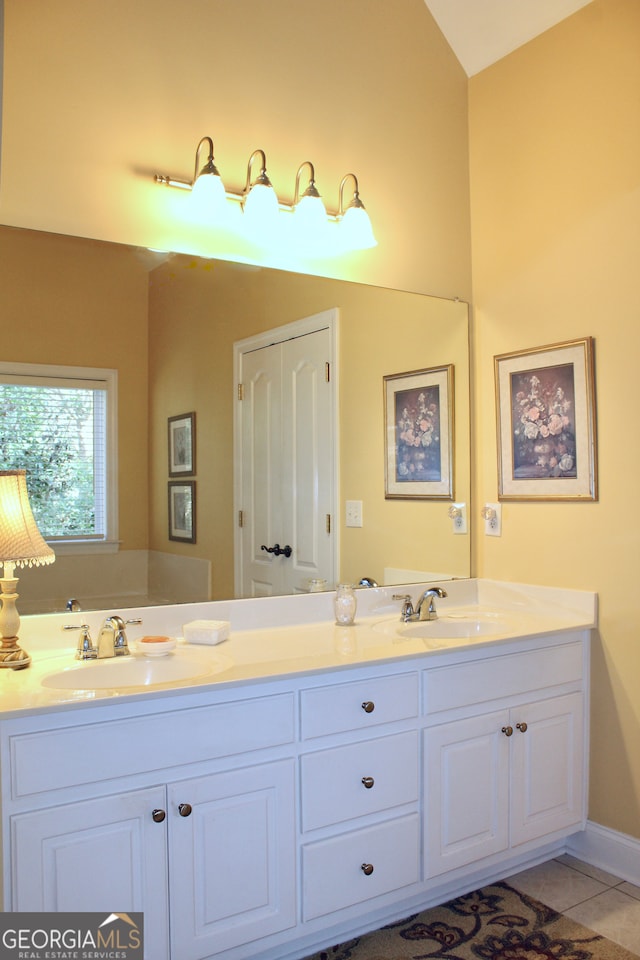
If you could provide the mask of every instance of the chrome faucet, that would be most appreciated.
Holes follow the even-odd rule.
[[[438,616],[435,604],[435,597],[442,598],[448,597],[446,591],[440,587],[434,587],[426,589],[416,605],[415,612],[415,619],[422,621],[436,620]]]
[[[105,619],[100,630],[97,643],[97,658],[99,659],[130,655],[124,620],[119,615],[111,615]],[[141,619],[126,620],[126,624],[141,624]]]
[[[446,591],[440,587],[435,587],[426,589],[414,608],[411,596],[394,594],[392,599],[402,601],[401,618],[404,622],[409,622],[435,620],[438,616],[435,605],[435,597],[442,598],[447,596]]]

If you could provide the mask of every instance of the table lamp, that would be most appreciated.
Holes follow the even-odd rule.
[[[18,578],[14,578],[14,567],[49,564],[55,561],[55,553],[43,538],[34,520],[29,501],[26,482],[26,470],[0,471],[0,562],[3,566],[3,576],[0,580],[0,635],[2,639],[0,647],[0,667],[19,669],[29,666],[32,658],[18,645],[18,634],[20,620],[16,607]]]

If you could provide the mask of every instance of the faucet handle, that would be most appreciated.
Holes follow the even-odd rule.
[[[127,636],[126,637],[125,625],[132,624],[142,624],[142,618],[135,618],[124,620],[115,616],[111,618],[114,623],[115,628],[114,647],[114,656],[126,656],[130,655]]]
[[[80,630],[81,634],[79,639],[75,656],[76,659],[95,659],[97,656],[97,650],[92,641],[90,634],[90,628],[88,624],[77,625],[73,624],[66,624],[62,626],[62,630]]]
[[[408,620],[414,615],[414,610],[411,596],[407,594],[399,595],[401,594],[393,594],[391,599],[402,601],[401,615],[401,619],[406,622]]]

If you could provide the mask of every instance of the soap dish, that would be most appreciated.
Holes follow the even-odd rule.
[[[175,647],[177,642],[176,639],[165,636],[145,636],[136,641],[137,648],[144,656],[155,657],[168,655]]]

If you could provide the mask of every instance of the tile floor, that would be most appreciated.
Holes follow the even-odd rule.
[[[507,883],[609,939],[616,942],[640,957],[640,888],[565,854],[560,857],[504,879]]]

